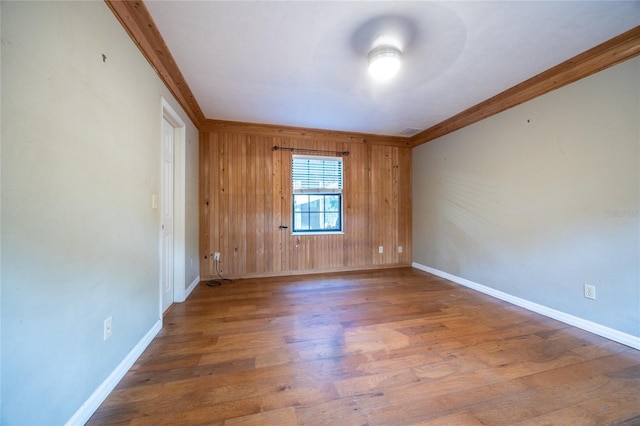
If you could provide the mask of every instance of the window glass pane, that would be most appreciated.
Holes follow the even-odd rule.
[[[309,222],[309,218],[308,214],[303,214],[299,216],[299,222],[300,222],[296,228],[294,229],[299,230],[310,230]]]
[[[297,212],[308,212],[309,210],[309,196],[307,195],[294,195],[294,211]]]
[[[340,196],[336,195],[328,195],[326,196],[325,197],[324,206],[324,210],[328,212],[339,212],[340,210]]]
[[[294,231],[297,230],[309,230],[309,224],[308,213],[300,213],[296,212],[295,214],[294,212]]]
[[[310,195],[309,198],[309,211],[312,212],[319,212],[323,211],[323,204],[324,196],[320,195]]]
[[[325,213],[324,216],[325,229],[329,230],[333,230],[340,229],[339,213]]]
[[[321,222],[321,214],[319,213],[310,213],[309,216],[309,223],[310,229],[315,229],[320,230],[324,229]]]

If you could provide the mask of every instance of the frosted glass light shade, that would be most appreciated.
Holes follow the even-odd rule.
[[[368,55],[369,67],[368,69],[370,74],[377,80],[386,80],[391,78],[399,71],[401,64],[401,53],[397,48],[390,46],[379,46],[370,51]]]

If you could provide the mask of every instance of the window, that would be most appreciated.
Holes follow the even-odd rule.
[[[293,232],[302,233],[325,232],[342,232],[342,158],[300,155],[292,155],[293,223]]]

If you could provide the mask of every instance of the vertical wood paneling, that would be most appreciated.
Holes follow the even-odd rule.
[[[259,241],[260,235],[258,228],[257,212],[261,207],[260,200],[263,186],[256,183],[256,176],[261,162],[259,158],[260,154],[255,136],[249,135],[246,143],[245,160],[246,188],[255,188],[255,191],[247,191],[245,197],[247,210],[245,214],[245,225],[246,229],[245,238],[246,242],[245,249],[245,266],[247,270],[260,271],[257,265],[259,256]]]
[[[203,134],[201,152],[201,239],[203,279],[214,277],[216,273],[212,253],[221,252],[220,270],[229,277],[272,275],[404,265],[410,262],[411,207],[410,202],[411,148],[308,138],[274,136],[269,133],[211,131]],[[344,159],[343,224],[344,234],[322,235],[292,235],[291,151],[272,150],[273,145],[324,150],[351,151]],[[397,254],[397,245],[403,245],[403,254]],[[378,254],[379,244],[385,248],[384,254]],[[278,229],[282,225],[289,229]]]
[[[358,267],[364,267],[371,264],[369,229],[369,214],[370,210],[369,201],[370,186],[369,165],[369,147],[365,144],[345,144],[342,149],[350,151],[350,155],[344,159],[344,184],[343,215],[345,234],[343,249],[343,264]]]
[[[283,240],[282,235],[284,231],[277,228],[284,224],[281,207],[283,194],[282,181],[280,177],[282,172],[282,163],[283,151],[271,151],[271,157],[273,166],[270,180],[273,191],[271,195],[273,221],[271,225],[272,230],[271,237],[272,262],[270,266],[269,272],[274,272],[284,270],[282,262],[284,257],[282,244]],[[280,146],[284,146],[284,142],[277,138],[272,142]]]
[[[210,276],[212,272],[211,269],[211,262],[209,261],[210,245],[212,237],[210,231],[211,226],[210,221],[211,221],[212,201],[210,197],[211,193],[211,178],[210,174],[211,164],[211,157],[209,151],[212,145],[211,140],[214,135],[210,133],[200,133],[199,154],[200,161],[199,166],[199,204],[200,230],[199,241],[200,263],[200,270],[201,276]],[[207,159],[205,162],[201,159]]]
[[[403,251],[398,256],[398,263],[411,263],[412,259],[412,192],[410,188],[412,188],[411,173],[405,173],[404,170],[411,170],[412,161],[411,154],[411,150],[405,149],[398,149],[398,187],[397,191],[398,195],[398,231],[397,235],[398,239],[397,244],[403,247]]]
[[[289,228],[279,230],[280,248],[282,252],[282,260],[280,265],[280,269],[272,272],[281,272],[299,269],[298,264],[297,259],[292,256],[296,254],[296,245],[292,243],[292,239],[290,235],[292,225],[290,213],[292,200],[291,197],[291,153],[286,151],[278,151],[280,158],[280,167],[278,176],[273,177],[279,181],[280,188],[279,197],[280,224]],[[276,145],[286,147],[290,147],[295,146],[294,141],[282,138]]]

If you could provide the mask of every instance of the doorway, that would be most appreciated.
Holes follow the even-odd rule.
[[[161,176],[160,199],[160,224],[161,228],[160,245],[160,317],[175,302],[182,302],[185,298],[185,134],[185,124],[165,99],[162,99]]]
[[[160,276],[161,284],[162,313],[164,313],[171,305],[174,301],[174,233],[173,235],[174,221],[173,212],[174,206],[174,127],[163,116],[162,131],[162,151],[161,190],[161,272]]]

